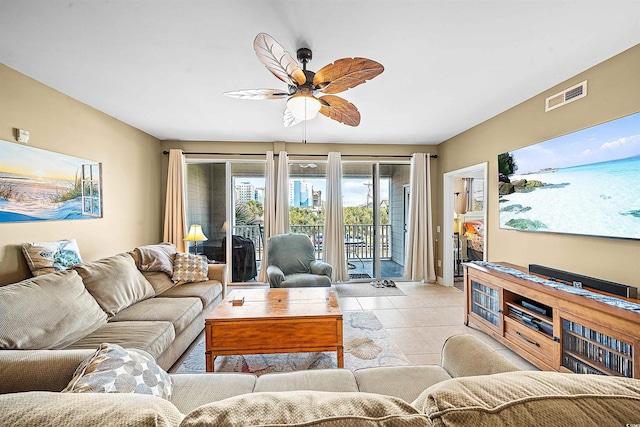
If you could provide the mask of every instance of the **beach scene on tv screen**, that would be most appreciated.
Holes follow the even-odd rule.
[[[501,228],[526,231],[551,232],[619,238],[640,239],[640,112],[533,145],[499,155],[499,215]]]

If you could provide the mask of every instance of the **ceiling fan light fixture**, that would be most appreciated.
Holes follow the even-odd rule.
[[[321,104],[319,100],[312,96],[301,94],[290,97],[287,102],[287,106],[290,111],[297,121],[310,120],[315,118],[321,107]]]
[[[301,69],[292,56],[267,33],[259,33],[254,40],[254,50],[261,63],[277,78],[288,85],[288,90],[270,89],[251,89],[226,92],[225,95],[241,99],[281,99],[288,98],[282,121],[285,127],[291,127],[301,122],[313,119],[319,113],[331,119],[349,126],[359,126],[361,117],[359,111],[353,104],[335,94],[340,93],[360,85],[374,78],[384,71],[384,67],[376,61],[360,57],[339,59],[315,72],[306,69],[307,64],[312,58],[312,51],[308,48],[300,48],[297,52],[297,58],[303,64]]]

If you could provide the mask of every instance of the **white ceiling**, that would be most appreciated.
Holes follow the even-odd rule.
[[[255,88],[286,89],[255,57],[252,41],[259,32],[267,32],[295,57],[297,47],[311,47],[314,57],[308,68],[314,71],[339,58],[361,56],[383,63],[385,72],[365,84],[340,94],[359,108],[362,118],[360,126],[353,128],[320,116],[307,124],[308,142],[437,144],[633,46],[640,43],[640,0],[494,0],[373,0],[275,1],[223,0],[116,0],[106,1],[0,0],[0,62],[160,139],[223,141],[302,141],[303,124],[285,129],[281,122],[286,100],[250,101],[223,97],[224,91]]]

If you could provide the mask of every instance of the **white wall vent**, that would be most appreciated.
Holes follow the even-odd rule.
[[[586,80],[561,92],[546,98],[545,107],[545,112],[549,111],[584,97],[587,95],[587,82]]]

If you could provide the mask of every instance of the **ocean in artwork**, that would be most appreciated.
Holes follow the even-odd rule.
[[[0,222],[14,222],[83,219],[101,217],[100,165],[96,162],[25,146],[5,141],[0,141]]]
[[[546,185],[526,191],[500,196],[500,227],[533,231],[558,232],[585,235],[640,239],[640,156],[563,168],[547,168],[537,172],[510,176],[511,183],[524,179],[528,181],[537,180]]]

